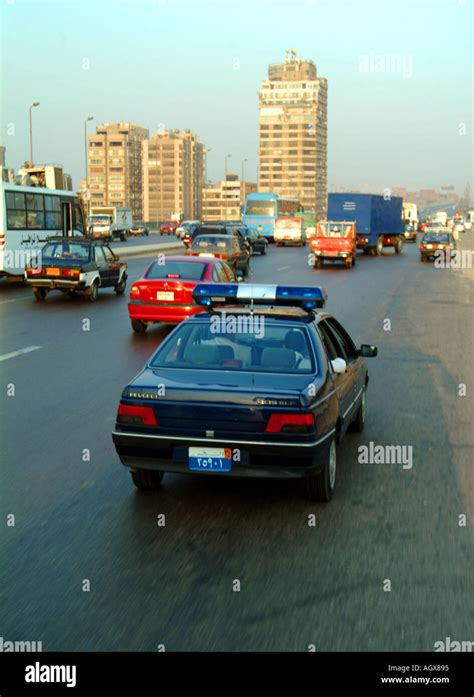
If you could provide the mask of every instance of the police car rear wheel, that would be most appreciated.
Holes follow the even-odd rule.
[[[151,491],[160,488],[164,473],[159,471],[151,470],[138,469],[130,471],[134,485],[140,490],[145,491]]]
[[[323,468],[319,474],[307,477],[305,481],[306,487],[306,493],[308,498],[313,501],[328,502],[332,499],[335,490],[337,462],[336,455],[336,442],[332,439],[329,449],[326,461]]]

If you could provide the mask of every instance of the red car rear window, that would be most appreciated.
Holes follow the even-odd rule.
[[[179,261],[165,261],[165,264],[158,261],[154,262],[145,275],[146,279],[175,279],[194,280],[198,281],[203,279],[207,263]]]

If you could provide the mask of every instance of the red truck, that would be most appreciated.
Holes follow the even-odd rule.
[[[347,268],[351,268],[356,260],[356,254],[357,246],[355,222],[341,221],[342,222],[328,221],[322,221],[316,225],[316,236],[310,240],[311,257],[314,268],[320,268],[325,260],[333,262],[338,261],[344,262]]]

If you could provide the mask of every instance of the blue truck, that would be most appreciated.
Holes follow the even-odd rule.
[[[354,193],[328,193],[328,213],[327,220],[332,221],[341,221],[356,222],[357,248],[362,249],[365,253],[373,255],[381,255],[385,247],[393,247],[398,255],[402,250],[404,226],[402,218],[402,211],[403,199],[399,197],[386,198],[381,195]]]

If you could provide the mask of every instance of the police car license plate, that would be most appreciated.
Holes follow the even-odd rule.
[[[189,468],[191,471],[224,472],[230,472],[232,468],[231,448],[206,448],[190,447],[188,452],[189,458]]]
[[[161,291],[157,291],[157,300],[172,301],[174,300],[174,292]]]

